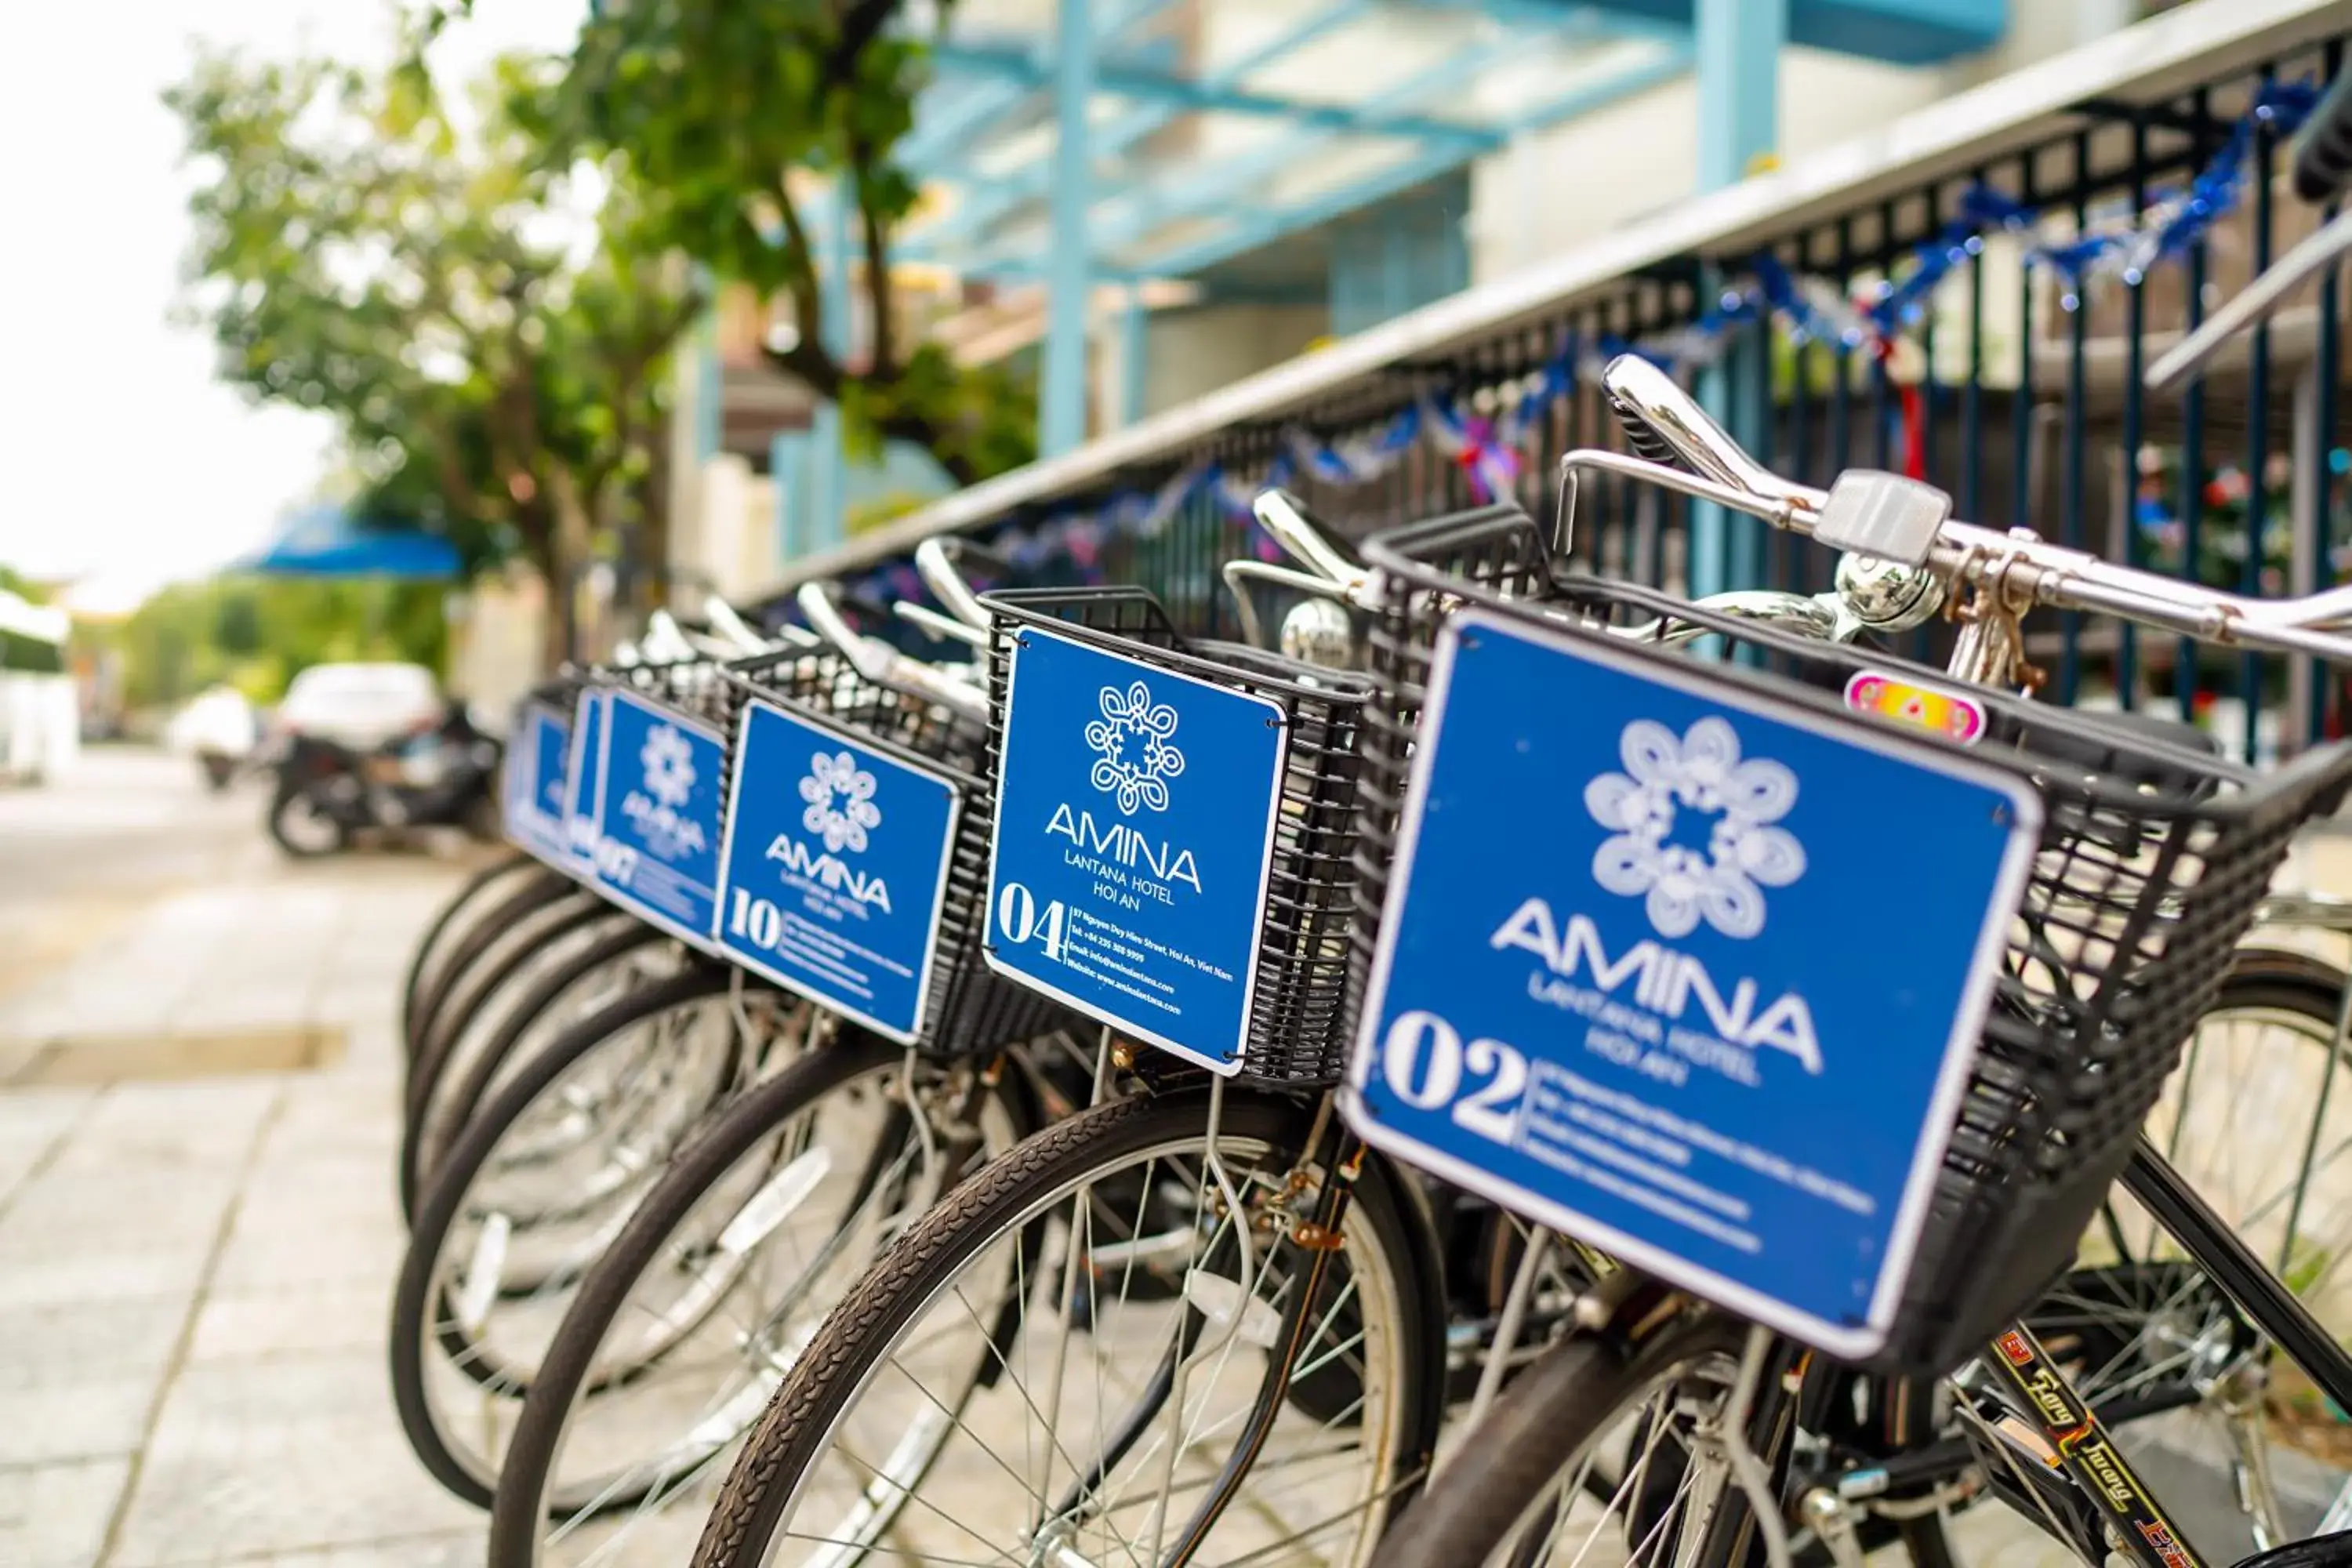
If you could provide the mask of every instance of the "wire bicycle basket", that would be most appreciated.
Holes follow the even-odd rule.
[[[2191,1029],[2210,1003],[2294,832],[2342,798],[2352,762],[2342,751],[2315,752],[2265,777],[2115,719],[2050,708],[1996,690],[1957,687],[1946,674],[1873,650],[1813,641],[1690,605],[1657,592],[1570,574],[1558,565],[1538,524],[1503,505],[1376,534],[1364,549],[1380,601],[1368,643],[1373,691],[1364,717],[1352,952],[1358,987],[1369,984],[1378,952],[1440,634],[1467,610],[1487,624],[1526,628],[1687,689],[1746,694],[1801,716],[1808,726],[1875,747],[1937,748],[1921,729],[1856,710],[1846,693],[1873,677],[1945,694],[1961,690],[1981,719],[1967,755],[2032,791],[2042,818],[2015,907],[1990,928],[2005,933],[1991,994],[1882,1343],[1860,1361],[1886,1370],[1940,1373],[1976,1353],[2072,1262],[2080,1236],[2122,1171]],[[1530,692],[1529,727],[1576,723],[1573,691]],[[1657,635],[1671,624],[1700,631],[1725,658],[1706,660]],[[1883,845],[1898,871],[1937,846]]]
[[[983,725],[933,700],[881,684],[862,675],[843,649],[829,643],[763,653],[720,667],[713,691],[718,721],[733,741],[726,789],[733,791],[747,709],[757,700],[827,735],[837,737],[952,785],[954,796],[937,924],[921,992],[920,1027],[911,1044],[938,1057],[969,1055],[1030,1040],[1056,1029],[1067,1019],[1058,1005],[989,973],[982,957],[988,858],[988,818],[983,773],[987,739]]]
[[[1361,677],[1319,669],[1241,644],[1188,640],[1178,634],[1156,597],[1139,588],[1107,587],[1007,590],[982,598],[993,619],[986,650],[991,706],[986,808],[993,815],[1000,806],[1016,651],[1045,635],[1262,706],[1280,735],[1273,752],[1271,815],[1264,860],[1251,868],[1262,879],[1236,1030],[1238,1048],[1215,1066],[1257,1083],[1307,1087],[1335,1083],[1343,1069],[1352,1025],[1347,937],[1356,873],[1356,749],[1366,688]],[[1237,841],[1261,807],[1259,799],[1216,801]],[[1140,974],[1166,955],[1129,950],[1137,961],[1118,987],[1139,997],[1150,984]],[[1074,705],[1065,717],[1072,730],[1103,715]],[[1096,1015],[1129,1036],[1140,1030],[1099,1010]],[[1128,805],[1148,821],[1154,807]],[[1133,784],[1150,800],[1149,779]]]

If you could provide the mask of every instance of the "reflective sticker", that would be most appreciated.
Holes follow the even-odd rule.
[[[1878,672],[1862,671],[1851,678],[1843,693],[1849,709],[1923,729],[1966,746],[1977,743],[1986,730],[1986,712],[1980,704],[1967,697],[1907,682]]]

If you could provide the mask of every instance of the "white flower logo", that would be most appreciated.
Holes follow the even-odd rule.
[[[663,724],[651,731],[640,752],[646,787],[656,799],[676,811],[683,808],[692,791],[697,779],[688,739],[674,726]]]
[[[1104,687],[1099,697],[1104,719],[1087,723],[1083,739],[1098,755],[1089,776],[1096,788],[1114,795],[1123,814],[1131,815],[1145,805],[1155,811],[1166,810],[1170,798],[1165,781],[1181,774],[1186,764],[1182,752],[1168,741],[1179,724],[1176,710],[1167,703],[1154,704],[1145,686],[1138,680],[1124,693],[1115,687]]]
[[[800,784],[800,795],[809,805],[802,821],[809,832],[821,836],[831,853],[846,849],[862,852],[867,848],[869,830],[878,827],[883,816],[872,798],[877,787],[874,775],[860,769],[851,752],[844,751],[830,756],[820,752],[812,755],[810,773]]]
[[[1702,918],[1726,937],[1750,938],[1761,932],[1766,914],[1761,887],[1786,887],[1799,879],[1807,867],[1803,848],[1790,832],[1774,825],[1796,801],[1798,784],[1790,770],[1775,761],[1740,759],[1738,738],[1727,721],[1712,716],[1696,721],[1679,741],[1666,726],[1646,719],[1627,725],[1620,741],[1626,773],[1603,773],[1586,786],[1585,804],[1595,821],[1615,832],[1595,852],[1592,874],[1604,889],[1624,896],[1644,895],[1646,915],[1658,933],[1670,939],[1688,935]],[[1681,806],[1717,815],[1705,855],[1687,846],[1666,843]]]

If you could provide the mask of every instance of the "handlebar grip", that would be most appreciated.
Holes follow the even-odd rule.
[[[2297,197],[2307,203],[2318,205],[2336,200],[2352,182],[2352,65],[2341,69],[2304,129],[2294,151],[2293,187]]]
[[[1609,405],[1635,456],[1646,461],[1686,472],[1692,471],[1675,447],[1664,437],[1645,417],[1614,392],[1608,393]]]

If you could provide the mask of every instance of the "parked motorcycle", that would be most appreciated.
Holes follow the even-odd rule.
[[[267,817],[268,831],[288,855],[307,859],[344,850],[362,833],[454,826],[487,841],[499,835],[497,777],[503,749],[499,740],[473,723],[463,702],[452,702],[437,719],[422,721],[374,749],[362,750],[315,731],[294,730],[282,736],[272,762],[278,780]]]

